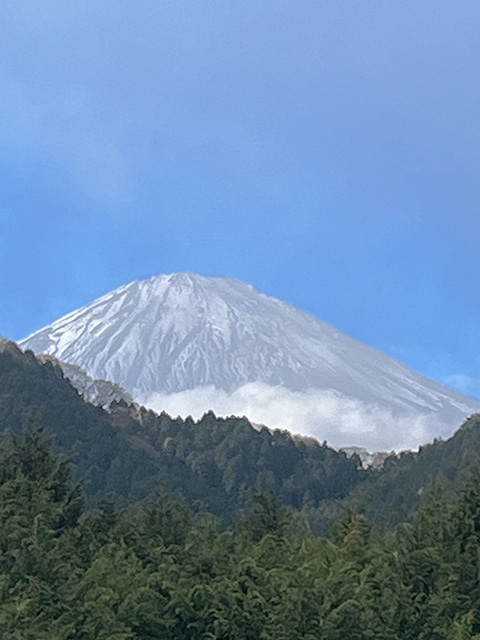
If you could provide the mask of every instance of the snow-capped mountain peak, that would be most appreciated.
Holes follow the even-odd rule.
[[[332,427],[322,431],[321,424],[338,422],[337,435],[344,429],[344,434],[334,438],[342,445],[369,444],[369,432],[364,421],[374,421],[383,411],[382,424],[391,416],[419,416],[438,421],[438,436],[452,430],[469,414],[480,409],[479,403],[423,377],[377,351],[350,338],[310,315],[257,291],[251,286],[230,278],[215,278],[185,273],[173,273],[127,284],[60,319],[23,340],[20,345],[37,353],[46,353],[68,363],[79,365],[93,378],[110,380],[121,385],[137,400],[148,404],[168,403],[175,398],[184,404],[202,397],[222,413],[236,413],[241,410],[255,421],[311,433],[332,438]],[[414,438],[385,439],[386,446],[415,445]],[[272,409],[268,397],[285,408],[279,417],[274,410],[272,420],[264,412]],[[423,423],[417,428],[416,445],[431,436]],[[306,427],[294,417],[295,411],[309,407]],[[291,416],[280,424],[283,414],[290,410]],[[373,423],[372,432],[377,433],[379,426]],[[345,410],[340,421],[341,406]]]

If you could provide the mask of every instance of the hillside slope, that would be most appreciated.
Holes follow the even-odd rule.
[[[28,428],[41,428],[54,439],[59,451],[73,456],[75,478],[87,477],[87,496],[90,502],[112,493],[118,503],[125,504],[145,498],[161,488],[181,493],[193,507],[203,505],[226,520],[233,518],[249,499],[251,492],[257,490],[273,491],[285,504],[300,508],[306,504],[316,506],[325,499],[344,498],[362,477],[355,460],[317,443],[295,440],[287,433],[255,430],[245,418],[221,419],[209,412],[199,421],[176,419],[122,402],[111,405],[110,413],[85,402],[51,362],[40,363],[31,352],[22,353],[14,343],[7,343],[0,351],[0,433],[10,430],[17,434]]]

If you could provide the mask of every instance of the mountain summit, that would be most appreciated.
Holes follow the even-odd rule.
[[[52,355],[62,361],[81,366],[91,376],[120,384],[140,402],[175,412],[199,412],[211,408],[225,415],[242,411],[253,420],[331,439],[337,444],[416,446],[434,436],[450,435],[468,414],[480,410],[480,403],[431,381],[381,353],[345,335],[312,316],[274,298],[261,294],[251,286],[230,278],[215,278],[177,272],[130,283],[63,317],[20,342],[22,348]]]

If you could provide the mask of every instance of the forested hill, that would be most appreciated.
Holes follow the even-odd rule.
[[[445,441],[437,440],[420,448],[418,453],[405,453],[398,457],[393,456],[388,458],[381,472],[368,474],[364,482],[356,488],[343,507],[349,505],[352,510],[361,509],[371,521],[384,526],[391,527],[408,518],[423,501],[429,490],[438,487],[445,496],[454,495],[459,486],[471,476],[480,472],[480,414],[473,414],[458,430],[451,438]]]
[[[260,640],[480,640],[480,531],[480,497],[478,477],[456,489],[456,503],[451,504],[432,495],[411,522],[384,536],[372,535],[365,518],[357,514],[338,524],[329,540],[313,536],[303,522],[272,499],[260,494],[253,509],[232,527],[223,530],[216,519],[204,511],[193,515],[182,503],[163,495],[122,513],[106,501],[87,514],[83,510],[81,489],[70,484],[68,466],[51,455],[49,447],[34,431],[20,438],[7,438],[0,446],[0,637],[4,640]]]
[[[6,343],[0,353],[0,432],[11,431],[18,434],[29,429],[43,429],[46,435],[54,438],[57,451],[73,457],[74,478],[86,478],[87,497],[92,500],[113,491],[120,497],[128,496],[130,486],[133,482],[132,475],[136,467],[149,469],[153,472],[155,468],[147,454],[140,450],[134,450],[129,446],[124,433],[112,425],[109,415],[101,409],[83,401],[76,390],[63,377],[61,371],[50,363],[41,364],[31,352],[22,353],[14,343]]]
[[[359,482],[363,474],[357,467],[357,461],[318,443],[295,440],[287,433],[253,429],[248,420],[241,418],[219,419],[209,412],[199,421],[176,419],[120,403],[113,406],[110,413],[86,403],[63,377],[61,371],[48,362],[41,364],[31,352],[23,353],[11,342],[0,353],[0,428],[18,433],[27,428],[43,428],[47,434],[53,436],[58,450],[73,455],[74,477],[87,477],[86,491],[89,503],[111,492],[118,504],[126,504],[144,498],[160,487],[183,494],[191,506],[204,506],[228,522],[248,501],[253,490],[265,490],[275,493],[284,503],[298,509],[305,506],[316,508],[324,499],[342,499]]]
[[[480,485],[478,471],[480,417],[471,418],[452,439],[425,447],[417,454],[390,460],[383,471],[364,474],[354,461],[326,447],[295,440],[285,433],[254,430],[245,419],[220,420],[210,413],[200,421],[174,419],[120,402],[110,414],[84,402],[57,369],[10,344],[0,352],[0,430],[26,433],[5,437],[0,444],[0,636],[4,640],[179,640],[319,640],[480,640]],[[294,507],[325,520],[341,513],[328,539],[317,537]],[[57,451],[73,454],[73,480],[63,456],[56,457],[38,427],[55,438]],[[385,534],[370,525],[361,508],[376,522],[388,524],[409,518]],[[109,500],[96,502],[111,491],[116,502],[130,505],[121,512]],[[75,481],[86,475],[88,508],[84,510],[82,486]],[[221,521],[207,512],[219,513]]]
[[[363,512],[373,524],[390,527],[409,518],[433,485],[441,484],[443,493],[454,492],[460,483],[480,468],[480,416],[474,416],[448,441],[425,445],[419,452],[388,458],[384,470],[365,472],[358,468],[358,461],[308,439],[293,438],[285,432],[254,429],[245,418],[218,418],[210,411],[199,421],[171,417],[121,402],[112,405],[110,413],[84,402],[77,392],[63,377],[61,370],[48,363],[40,363],[31,352],[22,353],[14,343],[5,343],[0,352],[0,433],[9,430],[18,433],[29,428],[43,428],[47,435],[53,436],[58,451],[72,456],[74,478],[84,478],[87,501],[91,504],[110,493],[118,505],[124,505],[143,499],[162,488],[182,494],[194,509],[205,507],[227,523],[233,521],[249,502],[254,491],[274,493],[283,504],[306,512],[317,531],[326,532],[330,524],[347,512]]]
[[[365,519],[358,514],[344,521],[329,540],[315,537],[273,499],[258,499],[257,506],[235,526],[222,531],[214,518],[205,512],[193,515],[183,504],[163,496],[130,512],[118,512],[105,502],[91,513],[83,512],[81,491],[69,483],[68,466],[56,460],[36,433],[0,444],[0,637],[4,640],[207,640],[436,640],[480,640],[479,536],[480,498],[477,481],[466,485],[458,492],[455,506],[431,500],[417,515],[412,525],[402,525],[392,534],[377,539],[371,535]]]

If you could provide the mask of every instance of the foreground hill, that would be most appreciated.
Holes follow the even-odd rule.
[[[18,433],[27,428],[41,428],[54,437],[58,450],[73,455],[75,477],[87,476],[87,497],[91,501],[111,493],[121,505],[144,498],[161,487],[182,493],[191,505],[203,505],[227,520],[242,508],[253,490],[263,489],[273,491],[285,503],[299,509],[306,504],[316,508],[322,500],[344,498],[361,477],[356,461],[326,446],[294,439],[287,433],[255,430],[245,418],[220,419],[210,412],[199,421],[176,419],[121,402],[112,405],[109,413],[84,401],[63,376],[61,370],[49,361],[42,363],[30,352],[23,353],[14,343],[6,343],[0,351],[0,431],[11,430]]]
[[[433,485],[441,483],[443,494],[454,493],[464,480],[480,470],[480,416],[474,415],[447,441],[438,440],[421,448],[418,453],[406,453],[388,458],[383,470],[366,472],[359,468],[359,460],[307,439],[294,438],[287,432],[254,429],[245,418],[218,418],[210,411],[199,420],[174,418],[122,401],[113,403],[107,412],[84,401],[63,375],[60,369],[48,361],[42,363],[30,352],[23,353],[15,344],[6,342],[0,349],[0,433],[9,430],[18,433],[29,428],[42,428],[54,438],[58,450],[73,456],[75,478],[87,477],[86,493],[89,504],[111,493],[118,504],[127,504],[143,499],[162,488],[182,494],[193,508],[204,506],[227,522],[232,520],[246,507],[254,491],[268,491],[276,495],[282,503],[308,514],[317,531],[327,531],[329,526],[347,512],[363,512],[373,524],[389,527],[409,518],[421,504]]]
[[[203,639],[238,640],[480,640],[479,534],[480,496],[477,480],[458,489],[453,506],[436,499],[429,500],[413,521],[384,536],[372,536],[363,516],[344,517],[329,540],[313,536],[299,516],[281,507],[276,500],[263,494],[237,524],[222,531],[216,518],[204,512],[192,514],[183,503],[161,495],[124,513],[116,510],[107,501],[89,513],[84,513],[81,488],[70,485],[68,465],[52,456],[47,444],[35,433],[0,443],[0,637],[4,640],[194,640]]]
[[[373,450],[414,448],[436,437],[448,437],[467,416],[480,409],[480,403],[431,381],[381,353],[345,335],[314,317],[276,299],[263,295],[248,285],[229,278],[210,278],[181,272],[130,283],[67,315],[22,341],[21,346],[83,368],[91,378],[108,380],[120,384],[139,402],[161,411],[164,407],[172,414],[200,416],[210,408],[223,415],[246,415],[254,421],[327,440],[335,446],[361,445]]]
[[[314,536],[302,516],[283,507],[269,494],[261,493],[231,527],[220,527],[218,520],[201,509],[192,514],[181,498],[175,499],[160,491],[122,513],[106,501],[85,513],[81,488],[70,483],[68,464],[52,455],[49,445],[35,432],[7,439],[0,443],[0,638],[7,640],[113,640],[196,640],[201,637],[227,640],[401,640],[480,640],[479,549],[480,494],[478,476],[451,487],[451,500],[431,493],[409,521],[386,535],[373,534],[363,515],[344,511],[329,540]],[[89,445],[98,447],[105,429],[103,410],[87,406],[49,363],[43,365],[9,345],[0,359],[0,371],[8,370],[17,383],[35,384],[35,393],[11,394],[5,376],[0,376],[1,399],[15,423],[22,415],[36,421],[53,416],[60,406],[69,421],[78,412],[76,446],[83,447],[83,436],[92,429]],[[214,489],[219,485],[214,476],[224,466],[212,464],[211,450],[203,449],[200,461],[188,441],[201,445],[204,438],[216,447],[222,422],[208,415],[208,430],[192,423],[185,428],[189,438],[177,438],[186,424],[174,425],[170,419],[121,404],[117,405],[109,445],[121,458],[125,439],[161,462],[160,450],[184,461],[183,471],[199,466],[200,474],[191,479]],[[256,455],[254,430],[240,432],[249,443],[248,457],[230,477],[248,483],[248,475],[262,469],[288,477],[294,442],[262,432],[262,454]],[[304,447],[300,447],[305,462],[303,483],[315,486],[315,475],[328,479],[323,463],[341,460],[325,447],[314,469]],[[100,466],[111,479],[100,447],[87,465]],[[236,452],[225,443],[224,459],[234,461]],[[476,444],[478,437],[459,440],[460,448]],[[68,422],[60,422],[59,438],[69,433]],[[124,472],[129,477],[132,461],[123,456]],[[237,425],[229,423],[230,438],[235,444]],[[444,454],[451,464],[451,443],[445,443]],[[479,425],[473,422],[462,433],[478,431]],[[467,467],[477,462],[463,458]],[[148,463],[148,456],[133,462]]]

